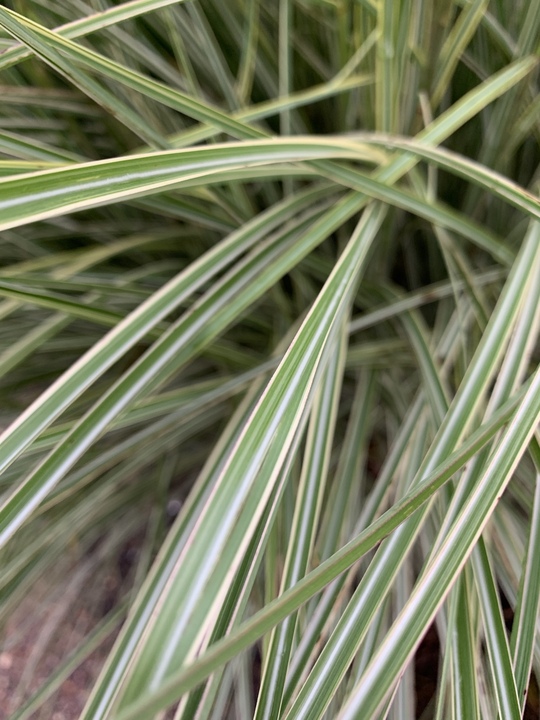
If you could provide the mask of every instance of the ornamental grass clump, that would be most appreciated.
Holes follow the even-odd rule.
[[[12,0],[0,7],[0,368],[1,408],[0,604],[6,669],[30,623],[36,629],[7,701],[8,718],[53,717],[58,690],[77,667],[94,668],[86,702],[76,713],[83,720],[143,720],[164,716],[182,720],[410,720],[414,718],[520,718],[535,712],[539,674],[540,412],[540,253],[538,48],[540,3],[508,1],[346,0],[178,0],[83,1]],[[46,655],[84,605],[87,619],[65,642],[52,672]],[[428,653],[425,637],[432,645],[427,678],[418,670]]]

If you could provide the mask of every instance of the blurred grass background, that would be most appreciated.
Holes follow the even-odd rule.
[[[0,602],[6,660],[22,641],[27,655],[5,717],[54,717],[56,688],[104,641],[93,672],[109,652],[81,718],[153,718],[166,708],[175,719],[519,718],[533,712],[540,661],[538,622],[540,574],[535,554],[540,532],[538,405],[540,258],[538,41],[540,4],[505,0],[279,0],[93,1],[11,0],[0,7],[0,378],[1,558]],[[427,698],[412,657],[429,630],[435,687]],[[59,666],[45,674],[47,652],[60,637]],[[64,645],[74,612],[80,622]]]

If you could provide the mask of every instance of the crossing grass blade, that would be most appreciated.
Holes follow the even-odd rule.
[[[388,680],[381,682],[384,673],[386,679],[396,677],[388,672],[390,664],[397,666],[404,662],[405,655],[410,655],[414,646],[419,640],[411,642],[418,626],[424,624],[427,617],[433,617],[436,607],[443,599],[443,588],[448,588],[463,565],[475,540],[486,523],[495,505],[502,486],[510,481],[511,474],[532,436],[540,418],[540,371],[536,376],[516,418],[505,434],[497,451],[493,453],[488,469],[463,513],[453,528],[449,539],[433,559],[425,574],[393,628],[385,645],[376,655],[361,682],[340,714],[340,720],[356,717],[362,712],[369,716],[375,713],[389,689]],[[405,619],[414,607],[415,622],[410,624]],[[441,573],[450,579],[448,583],[437,582]],[[399,645],[392,642],[397,636],[401,636]],[[454,558],[452,562],[448,563],[449,554]],[[455,551],[456,545],[461,552]],[[432,592],[438,586],[438,592]]]

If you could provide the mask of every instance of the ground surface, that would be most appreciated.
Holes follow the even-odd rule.
[[[95,576],[100,588],[83,587],[76,597],[71,597],[68,584],[66,592],[56,586],[52,596],[45,580],[23,601],[6,629],[5,640],[0,651],[0,720],[9,720],[13,713],[60,664],[80,641],[118,601],[126,582],[125,558],[120,558],[117,568],[111,567],[101,577]],[[61,687],[43,706],[40,711],[30,716],[32,720],[76,720],[79,716],[94,682],[114,640],[113,634],[62,683]],[[426,720],[430,715],[430,702],[436,689],[439,655],[439,646],[436,632],[433,626],[423,640],[415,659],[415,668],[417,687],[417,717]],[[538,690],[534,683],[530,691],[524,720],[538,720],[540,713]],[[509,626],[512,620],[511,610],[506,606],[504,615]]]

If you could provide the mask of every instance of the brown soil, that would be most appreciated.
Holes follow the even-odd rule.
[[[59,666],[88,633],[118,601],[126,586],[125,557],[121,557],[116,569],[109,569],[103,577],[95,576],[100,589],[83,587],[76,597],[70,597],[69,589],[51,594],[49,585],[43,579],[31,596],[27,596],[13,615],[6,629],[4,642],[0,649],[0,720],[9,720],[13,714]],[[92,686],[114,641],[113,634],[65,680],[58,691],[35,713],[30,716],[31,720],[76,720],[80,715]],[[415,670],[417,689],[417,718],[429,716],[431,710],[427,710],[436,690],[440,650],[435,626],[431,626],[420,646],[415,658]],[[524,720],[538,720],[540,713],[538,688],[534,680],[529,690]],[[507,626],[511,627],[512,615],[507,604],[504,610]]]

